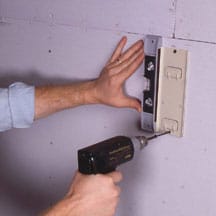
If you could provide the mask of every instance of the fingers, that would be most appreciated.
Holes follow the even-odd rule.
[[[117,183],[121,181],[123,177],[121,173],[117,171],[116,171],[114,172],[113,172],[106,174],[107,176],[111,177],[114,183]]]
[[[107,67],[112,71],[113,71],[113,74],[116,74],[122,71],[132,64],[140,55],[144,55],[144,51],[143,49],[139,49],[138,51],[134,53],[131,57],[120,64],[119,64],[115,66],[115,65],[111,67]]]
[[[144,44],[143,40],[140,40],[138,41],[134,44],[126,51],[121,55],[121,59],[119,60],[124,61],[128,59],[135,53],[140,49],[143,48]]]
[[[135,109],[139,112],[141,112],[141,103],[138,99],[130,97],[124,96],[126,97],[122,100],[122,104],[124,104],[124,106],[130,108]]]
[[[143,62],[144,58],[144,54],[143,52],[139,54],[135,59],[136,60],[130,61],[130,64],[123,70],[118,74],[119,77],[122,81],[123,82],[131,76],[140,66]]]
[[[141,50],[144,52],[143,45],[144,47],[144,44],[142,40],[138,41],[133,45],[124,53],[121,56],[121,53],[117,59],[112,62],[110,62],[107,66],[110,68],[117,66],[122,63],[125,62],[129,61],[129,60]]]
[[[127,37],[123,36],[125,37],[122,37],[122,38],[118,44],[116,48],[111,57],[111,58],[108,63],[111,63],[117,60],[120,56],[125,45],[127,41]]]

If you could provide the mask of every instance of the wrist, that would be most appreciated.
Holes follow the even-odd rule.
[[[49,209],[44,212],[41,213],[40,216],[45,216],[62,215],[67,215],[80,216],[80,213],[82,208],[82,204],[80,203],[80,199],[79,197],[75,195],[76,196],[70,196],[65,198],[59,202]]]
[[[94,79],[93,81],[89,81],[85,83],[84,101],[84,104],[97,104],[99,103],[97,98],[96,95],[96,83]]]

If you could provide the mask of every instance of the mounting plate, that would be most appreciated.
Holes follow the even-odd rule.
[[[164,131],[170,131],[172,134],[180,137],[183,136],[183,124],[184,106],[186,79],[187,62],[188,52],[184,50],[172,48],[166,48],[162,47],[160,50],[160,56],[159,67],[157,93],[156,105],[155,120],[155,132]]]

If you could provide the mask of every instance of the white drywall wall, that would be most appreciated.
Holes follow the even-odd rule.
[[[203,7],[201,0],[196,3],[197,10],[187,7],[187,3],[183,4],[181,0],[177,0],[177,15],[175,11],[176,1],[137,0],[133,1],[98,1],[51,1],[24,1],[0,0],[0,83],[2,87],[13,81],[22,80],[29,83],[40,84],[82,80],[97,77],[121,36],[126,34],[129,38],[129,44],[149,33],[162,35],[164,45],[188,49],[190,53],[186,98],[185,135],[182,139],[168,136],[153,142],[140,156],[130,163],[124,165],[120,168],[124,174],[124,180],[122,184],[122,195],[116,216],[132,215],[137,216],[143,215],[154,216],[159,215],[174,216],[215,216],[216,212],[215,202],[216,198],[215,172],[216,152],[214,133],[216,119],[215,114],[216,77],[214,72],[216,59],[216,46],[209,42],[213,41],[209,33],[201,37],[204,27],[214,33],[208,22],[201,28],[194,29],[196,19],[192,22],[190,17],[183,16],[185,25],[180,24],[180,14],[193,12],[198,18]],[[137,111],[100,106],[85,106],[59,113],[37,122],[29,129],[17,129],[0,134],[0,215],[10,216],[17,215],[35,215],[39,211],[60,199],[66,191],[71,181],[72,176],[77,167],[76,151],[80,148],[119,134],[126,135],[132,135],[140,133],[138,125],[140,117]],[[127,83],[127,91],[132,95],[141,97],[143,88],[143,66],[137,72]],[[197,40],[204,40],[204,42],[189,41],[184,39]],[[172,34],[182,39],[171,39]],[[216,3],[212,1],[209,11]],[[184,32],[189,32],[191,36],[187,37]]]
[[[196,40],[204,42],[216,43],[216,30],[215,32],[216,26],[215,18],[216,10],[215,2],[214,0],[204,1],[200,0],[194,1],[181,0],[177,0],[176,23],[176,37],[178,38],[182,38],[190,40]]]

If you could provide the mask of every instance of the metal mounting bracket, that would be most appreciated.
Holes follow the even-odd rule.
[[[162,37],[158,36],[151,35],[147,35],[145,39],[144,47],[145,53],[144,69],[144,73],[145,89],[143,93],[142,107],[141,124],[142,129],[147,130],[145,131],[153,132],[154,130],[154,119],[155,99],[156,94],[155,90],[155,86],[156,82],[155,83],[157,72],[157,67],[158,57],[157,53],[162,44]]]

